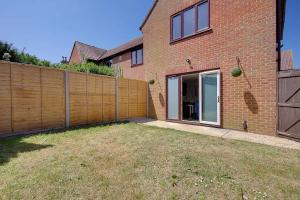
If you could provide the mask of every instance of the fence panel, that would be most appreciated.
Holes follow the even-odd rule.
[[[89,75],[87,78],[87,92],[88,112],[88,122],[89,124],[102,122],[103,120],[103,115],[102,117],[103,111],[102,113],[103,106],[102,106],[103,86],[103,79],[102,77]]]
[[[110,77],[103,77],[103,121],[106,122],[115,121],[116,119],[116,84],[115,86],[116,82],[115,79]]]
[[[67,72],[60,70],[0,61],[0,107],[1,111],[0,118],[0,134],[22,133],[52,129],[57,128],[63,128],[67,126],[74,126],[104,122],[112,122],[118,120],[125,120],[129,118],[146,117],[147,103],[147,82],[127,79],[118,79],[111,77],[82,73],[72,72]]]
[[[140,83],[136,80],[129,80],[129,118],[134,118],[138,117],[138,83]]]
[[[126,119],[131,118],[146,117],[147,109],[147,83],[143,81],[134,80],[126,79],[118,79],[118,113],[119,119]]]
[[[140,117],[145,117],[147,114],[147,83],[142,81],[139,81],[138,86],[138,111],[137,116]]]
[[[278,101],[278,133],[282,135],[294,138],[300,139],[300,70],[294,70],[292,71],[284,72],[279,72],[278,79],[279,88],[278,93],[279,96]]]
[[[129,117],[129,111],[128,113],[129,105],[129,80],[127,79],[118,79],[118,119],[122,120],[130,118]]]
[[[12,100],[13,114],[12,112],[13,120],[13,127],[15,132],[24,132],[34,130],[38,130],[42,129],[42,121],[41,112],[42,114],[41,105],[41,69],[35,67],[20,65],[16,65],[11,68],[12,96]]]
[[[6,63],[0,63],[0,112],[1,110],[0,117],[0,134],[3,133],[8,133],[12,132],[12,127],[11,108],[11,89],[10,82],[11,84],[10,77],[10,64]]]
[[[69,73],[69,89],[70,119],[70,125],[72,126],[76,126],[86,124],[88,123],[87,106],[87,76],[86,74],[74,73]]]
[[[66,123],[65,100],[65,90],[64,75],[64,71],[60,71],[56,70],[43,68],[41,71],[42,100],[41,102],[42,106],[42,125],[43,129],[58,128],[64,128]]]

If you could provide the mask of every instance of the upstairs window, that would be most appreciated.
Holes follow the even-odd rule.
[[[173,40],[180,39],[181,37],[181,15],[179,15],[174,17],[173,16],[172,22],[173,32],[172,30],[173,35],[172,35]]]
[[[209,1],[207,0],[206,1],[202,1],[175,15],[171,17],[171,29],[172,31],[171,36],[171,40],[174,41],[193,35],[194,35],[207,29],[209,29],[210,24],[209,23]]]
[[[198,24],[197,28],[199,32],[200,31],[209,27],[209,7],[208,2],[204,2],[206,3],[203,3],[197,6],[197,15],[198,13],[197,20]]]
[[[137,49],[139,50],[132,51],[131,54],[132,66],[138,65],[142,65],[143,63],[143,49]]]
[[[185,37],[194,33],[195,31],[195,8],[191,8],[193,9],[186,10],[183,14],[184,24],[183,22],[184,27],[183,32],[183,36]]]

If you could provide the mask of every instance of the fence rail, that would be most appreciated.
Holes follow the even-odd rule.
[[[147,97],[148,87],[146,82],[142,81],[119,78],[83,73],[69,72],[61,70],[0,61],[0,134],[11,134],[62,128],[81,125],[124,120],[131,118],[146,117],[147,113]]]

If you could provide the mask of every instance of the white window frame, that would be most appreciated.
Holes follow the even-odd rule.
[[[220,76],[221,78],[220,70],[215,70],[211,71],[203,72],[199,73],[199,109],[199,117],[200,123],[204,124],[220,126],[221,124],[221,96],[220,98],[221,92],[221,85]],[[206,75],[208,74],[217,74],[217,88],[218,86],[217,93],[217,122],[213,122],[205,121],[201,118],[203,118],[203,114],[202,112],[203,108],[202,97],[202,75]]]

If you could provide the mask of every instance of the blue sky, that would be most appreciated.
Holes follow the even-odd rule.
[[[110,49],[141,35],[139,28],[145,16],[152,4],[152,0],[0,0],[0,40],[8,41],[21,50],[25,47],[27,52],[35,55],[41,58],[56,62],[60,61],[62,56],[70,57],[70,52],[74,42],[76,40],[103,48]]]
[[[300,1],[298,0],[287,0],[287,7],[286,18],[285,27],[284,38],[283,42],[284,46],[283,49],[287,50],[288,49],[292,49],[294,52],[294,62],[296,67],[300,69]]]
[[[0,0],[1,9],[0,16],[0,22],[1,26],[0,35],[0,39],[14,44],[17,48],[21,49],[26,48],[26,52],[33,54],[41,58],[56,62],[61,61],[61,56],[65,56],[69,57],[72,46],[75,40],[94,45],[103,48],[110,49],[141,35],[139,28],[145,16],[152,4],[152,0]],[[295,64],[300,67],[300,19],[299,15],[300,5],[300,1],[294,0],[288,0],[284,44],[284,49],[293,49],[295,57]]]

